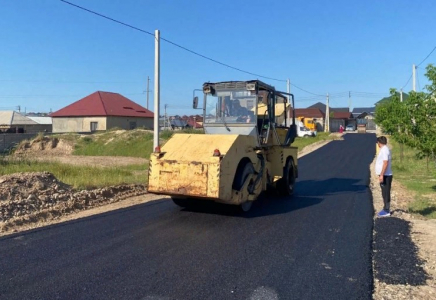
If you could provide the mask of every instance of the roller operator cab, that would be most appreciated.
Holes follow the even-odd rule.
[[[276,91],[274,87],[257,80],[210,83],[204,83],[203,88],[203,120],[204,134],[174,134],[162,147],[158,147],[152,155],[150,161],[148,190],[153,193],[169,195],[177,205],[184,207],[194,205],[200,200],[213,201],[239,206],[243,211],[247,211],[262,192],[269,188],[276,189],[280,194],[288,196],[293,195],[295,180],[298,176],[297,147],[291,146],[297,134],[294,110],[294,95]],[[193,102],[196,109],[200,101],[195,97]],[[287,118],[292,112],[292,119]],[[292,100],[290,104],[287,97]]]

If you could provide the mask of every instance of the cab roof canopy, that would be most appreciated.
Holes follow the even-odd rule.
[[[211,82],[207,82],[203,84],[203,89],[204,91],[206,87],[212,87],[216,90],[222,90],[241,89],[245,89],[247,88],[247,84],[255,84],[256,90],[262,90],[275,91],[274,87],[263,82],[259,80],[250,80],[248,81],[228,81],[212,83]]]

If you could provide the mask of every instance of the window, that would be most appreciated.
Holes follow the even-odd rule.
[[[91,122],[90,124],[90,128],[91,132],[93,132],[97,130],[98,128],[98,122]]]
[[[132,122],[128,123],[130,124],[130,130],[132,130],[136,128],[136,122]]]

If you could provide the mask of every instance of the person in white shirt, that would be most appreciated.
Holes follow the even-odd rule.
[[[379,151],[376,162],[375,167],[376,174],[378,175],[384,204],[383,210],[378,213],[378,217],[386,217],[391,215],[390,208],[391,192],[391,188],[393,175],[391,167],[392,160],[391,153],[387,145],[387,140],[385,136],[381,136],[377,138],[377,144],[379,148]]]

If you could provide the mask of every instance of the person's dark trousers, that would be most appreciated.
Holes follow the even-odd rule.
[[[381,190],[384,203],[384,207],[383,209],[388,212],[390,212],[391,191],[392,180],[393,176],[383,176],[383,183],[380,183]]]

